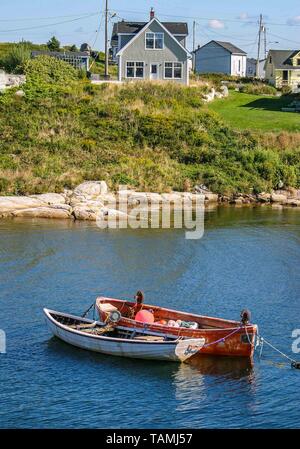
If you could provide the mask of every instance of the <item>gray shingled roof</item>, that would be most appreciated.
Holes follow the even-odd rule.
[[[229,42],[217,41],[213,41],[215,42],[219,45],[226,49],[227,50],[232,54],[239,54],[246,55],[247,53],[242,50]]]
[[[115,23],[113,28],[112,39],[116,38],[119,33],[128,33],[137,34],[148,22],[130,22],[120,21],[122,22]],[[167,29],[171,34],[175,35],[179,34],[188,35],[188,24],[183,22],[161,22]]]
[[[280,69],[300,69],[300,66],[293,66],[291,62],[291,58],[295,56],[296,54],[300,52],[300,50],[270,50],[269,53],[269,57],[272,56],[272,60],[275,67],[275,68]]]

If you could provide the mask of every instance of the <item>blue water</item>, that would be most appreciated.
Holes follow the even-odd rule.
[[[100,294],[131,298],[137,289],[144,289],[147,302],[199,313],[237,319],[242,308],[247,307],[252,311],[253,321],[259,325],[261,333],[282,350],[295,358],[300,356],[292,353],[292,331],[300,327],[300,214],[298,210],[273,210],[269,208],[244,209],[221,208],[206,213],[205,236],[199,241],[186,241],[182,230],[143,230],[101,231],[92,224],[41,220],[0,220],[0,328],[5,330],[7,338],[7,354],[0,354],[0,427],[19,428],[149,428],[178,427],[213,428],[287,428],[300,427],[300,371],[294,370],[276,354],[265,347],[262,359],[255,358],[253,367],[248,361],[201,357],[191,365],[131,360],[95,354],[73,348],[51,337],[44,323],[42,308],[46,307],[73,313],[82,313]]]

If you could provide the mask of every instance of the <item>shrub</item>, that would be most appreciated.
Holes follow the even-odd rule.
[[[24,88],[27,98],[34,98],[40,96],[45,96],[53,94],[54,92],[61,91],[62,88],[68,88],[74,81],[78,80],[78,71],[66,62],[47,55],[42,55],[27,61],[24,65],[24,72],[26,76],[26,83]]]
[[[8,53],[3,59],[1,64],[5,70],[9,73],[23,73],[24,69],[24,66],[31,56],[30,43],[23,43],[15,44]]]
[[[251,83],[243,84],[239,88],[241,92],[249,94],[258,95],[276,95],[277,91],[275,87],[262,83],[256,82]]]

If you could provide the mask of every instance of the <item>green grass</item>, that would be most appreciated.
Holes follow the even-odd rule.
[[[79,79],[73,68],[67,63],[44,56],[30,61],[24,66],[28,82],[22,87],[26,95],[21,98],[15,95],[16,88],[0,95],[0,194],[15,194],[19,195],[54,191],[61,192],[65,187],[72,188],[84,180],[106,180],[111,188],[116,188],[120,183],[145,191],[160,191],[181,190],[203,182],[213,191],[228,194],[240,192],[247,193],[269,191],[282,180],[285,186],[300,187],[300,133],[279,133],[251,132],[229,125],[216,113],[202,103],[207,86],[185,87],[171,83],[158,83],[142,82],[119,85],[104,83],[100,85],[91,85],[87,79]],[[217,104],[230,104],[235,97],[233,93],[230,99]],[[244,108],[240,108],[242,116]]]
[[[230,91],[229,97],[225,99],[220,99],[216,100],[208,106],[209,110],[219,113],[229,125],[237,129],[252,130],[272,132],[277,132],[286,131],[293,132],[300,131],[300,115],[296,113],[281,112],[281,108],[286,106],[291,102],[291,98],[286,96],[280,97],[253,95]]]

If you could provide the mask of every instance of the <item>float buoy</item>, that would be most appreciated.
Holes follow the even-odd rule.
[[[150,312],[146,310],[142,310],[138,312],[135,317],[135,320],[140,322],[145,323],[151,324],[154,323],[154,317],[153,313]]]

